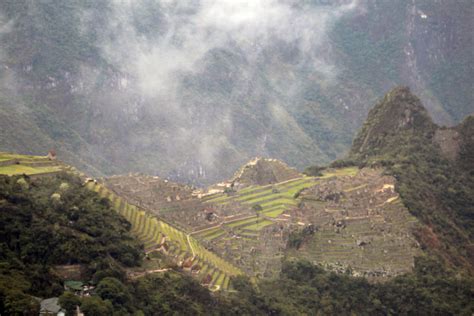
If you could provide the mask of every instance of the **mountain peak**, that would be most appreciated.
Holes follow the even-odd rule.
[[[434,130],[436,126],[431,119],[427,111],[422,104],[419,98],[412,94],[408,87],[396,87],[387,93],[376,105],[369,113],[367,119],[362,128],[354,140],[350,155],[365,156],[375,154],[379,154],[386,147],[391,145],[391,139],[396,138],[399,140],[406,134],[430,134]]]

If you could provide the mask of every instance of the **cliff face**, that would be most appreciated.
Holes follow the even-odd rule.
[[[470,172],[471,176],[474,169],[474,116],[470,114],[458,127],[458,132],[460,135],[460,148],[458,158],[459,163],[465,170]]]

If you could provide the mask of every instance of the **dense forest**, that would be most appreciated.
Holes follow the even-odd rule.
[[[57,177],[47,177],[33,180],[26,177],[0,177],[0,239],[1,245],[0,264],[0,314],[19,314],[38,309],[38,303],[33,297],[48,297],[60,295],[63,291],[62,282],[53,270],[54,266],[60,265],[81,264],[85,267],[84,277],[94,283],[100,282],[104,277],[114,277],[124,279],[123,267],[138,265],[142,255],[142,247],[130,233],[130,224],[113,211],[106,200],[100,198],[94,193],[83,187],[79,178],[65,174]]]

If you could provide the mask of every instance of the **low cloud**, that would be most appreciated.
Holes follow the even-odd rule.
[[[109,28],[102,44],[104,56],[124,73],[130,75],[133,84],[127,87],[148,101],[146,109],[175,127],[176,133],[169,133],[170,143],[166,151],[177,155],[177,148],[196,148],[196,159],[205,166],[212,167],[222,150],[232,150],[232,143],[227,139],[233,132],[232,115],[247,96],[250,103],[268,103],[268,111],[277,121],[284,122],[293,105],[279,100],[257,101],[270,94],[263,89],[272,89],[287,99],[301,92],[301,78],[291,79],[292,74],[305,68],[329,84],[333,84],[338,70],[331,59],[331,53],[328,47],[328,31],[336,20],[357,6],[357,0],[338,5],[313,5],[305,1],[265,0],[256,1],[240,0],[219,0],[185,1],[181,0],[133,1],[118,0],[113,2]],[[230,81],[227,94],[212,90],[214,86],[222,87]],[[271,63],[272,58],[285,60],[285,68],[280,67],[281,62]],[[276,112],[274,105],[276,101],[279,105]],[[148,23],[144,28],[140,23]]]

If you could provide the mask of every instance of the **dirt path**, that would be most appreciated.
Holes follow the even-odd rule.
[[[192,252],[193,257],[197,256],[196,255],[193,247],[191,242],[190,241],[190,234],[188,234],[186,235],[188,244]]]
[[[167,268],[166,269],[162,269],[146,270],[147,271],[134,273],[133,272],[129,274],[129,278],[133,280],[144,276],[150,274],[157,273],[161,273],[166,272],[171,270],[173,269]]]

